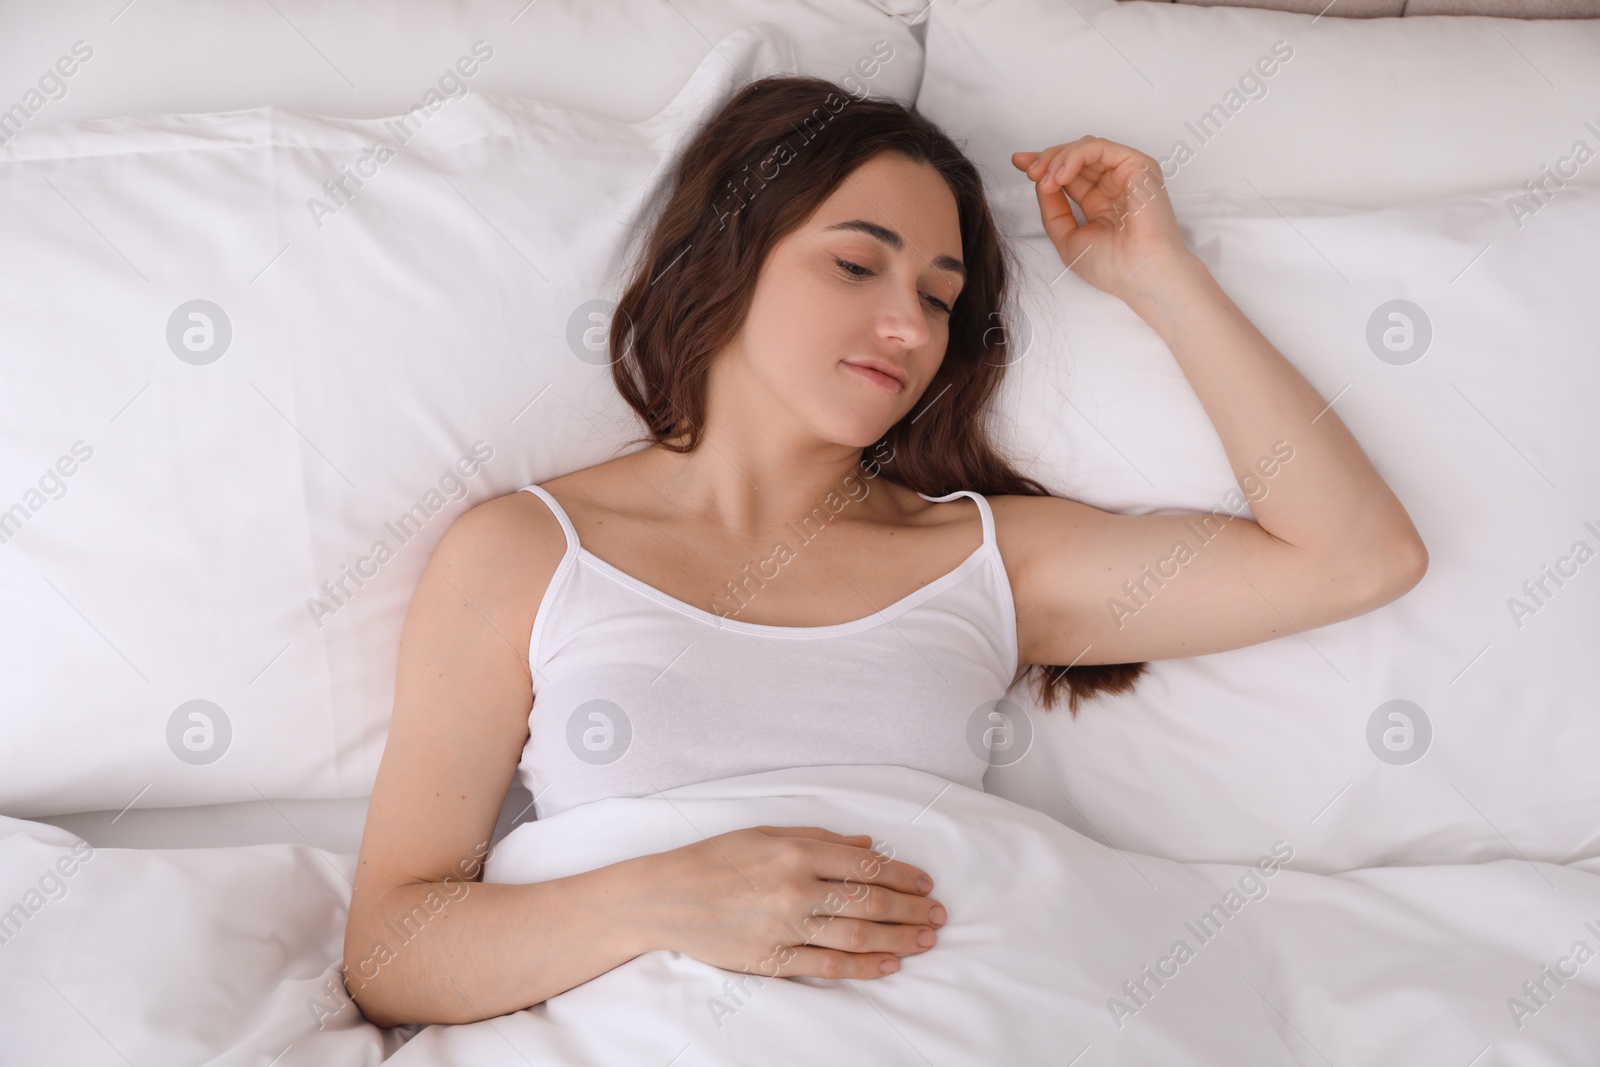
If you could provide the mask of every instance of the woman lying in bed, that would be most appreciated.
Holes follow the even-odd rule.
[[[475,882],[513,773],[534,793],[540,819],[591,801],[789,766],[901,763],[981,790],[985,712],[1031,667],[1046,707],[1132,686],[1148,660],[1227,650],[1363,614],[1396,599],[1420,580],[1428,557],[1407,514],[1333,410],[1251,324],[1184,244],[1152,158],[1095,136],[1012,156],[1036,189],[1042,222],[1067,268],[1125,302],[1163,336],[1204,405],[1242,482],[1271,476],[1250,520],[1223,515],[1123,516],[1050,495],[999,455],[985,421],[1014,352],[1003,328],[1008,269],[976,168],[943,133],[897,103],[851,97],[829,82],[786,76],[741,90],[687,147],[608,332],[614,383],[648,428],[645,449],[473,507],[449,530],[422,577],[403,629],[393,722],[369,809],[345,943],[345,981],[367,1017],[378,1024],[473,1021],[535,1005],[653,949],[672,949],[727,970],[862,980],[894,972],[899,956],[934,950],[945,912],[924,869],[880,855],[850,828],[757,826],[558,880],[520,885]]]

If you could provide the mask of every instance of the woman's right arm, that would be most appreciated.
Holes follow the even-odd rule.
[[[565,548],[564,534],[550,512],[524,492],[489,501],[470,509],[451,526],[425,569],[409,607],[401,638],[392,721],[368,811],[345,937],[345,984],[364,1014],[378,1025],[473,1021],[527,1007],[612,969],[646,950],[630,913],[635,882],[626,863],[534,885],[485,884],[475,880],[527,737],[532,695],[527,653],[533,614]]]
[[[815,827],[751,827],[556,880],[522,885],[477,882],[505,796],[527,739],[533,691],[527,654],[534,613],[566,549],[565,534],[547,507],[531,494],[513,493],[471,508],[447,531],[420,579],[402,630],[392,721],[368,811],[346,929],[344,974],[348,989],[368,1020],[381,1025],[471,1022],[536,1005],[653,949],[676,950],[717,966],[778,976],[880,977],[884,963],[927,950],[916,938],[945,921],[942,909],[917,882],[927,871],[872,852],[869,840]]]

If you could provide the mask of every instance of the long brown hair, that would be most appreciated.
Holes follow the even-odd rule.
[[[949,342],[942,365],[924,394],[925,407],[894,425],[871,450],[893,458],[881,471],[892,482],[932,496],[967,488],[983,495],[1052,495],[1040,483],[1017,472],[999,453],[987,430],[989,408],[1012,356],[1005,323],[1008,273],[1015,270],[1013,253],[1000,241],[978,171],[951,139],[924,117],[891,100],[855,96],[832,82],[814,77],[780,75],[748,83],[702,128],[681,153],[615,314],[609,340],[613,377],[622,396],[647,425],[643,439],[684,454],[700,446],[706,416],[707,375],[713,359],[741,330],[768,249],[803,224],[854,168],[881,152],[894,151],[938,169],[956,198],[967,279],[949,318]],[[1130,691],[1147,663],[1074,666],[1037,665],[1040,702],[1051,711],[1066,685],[1069,711],[1097,693]]]

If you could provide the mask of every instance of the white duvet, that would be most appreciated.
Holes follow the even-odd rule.
[[[364,1022],[336,982],[353,857],[295,845],[152,851],[96,849],[47,824],[0,818],[0,1012],[0,1064],[172,1064],[614,1064],[686,1067],[716,1064],[1338,1064],[1575,1065],[1596,1062],[1600,1032],[1600,866],[1503,861],[1471,866],[1377,868],[1330,876],[1295,871],[1292,840],[1263,841],[1257,866],[1181,863],[1110,849],[1032,809],[904,767],[856,766],[785,769],[673,789],[650,799],[605,799],[513,830],[489,856],[484,878],[505,883],[555,878],[750,825],[813,825],[871,835],[880,848],[930,871],[950,916],[933,951],[904,959],[899,973],[873,981],[749,978],[670,951],[651,951],[535,1008],[471,1024],[387,1032]]]

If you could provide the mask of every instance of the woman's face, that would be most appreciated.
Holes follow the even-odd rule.
[[[751,400],[750,414],[790,423],[793,430],[852,447],[869,447],[916,405],[944,358],[951,312],[963,284],[959,220],[955,197],[933,166],[887,151],[863,163],[824,201],[807,222],[772,247],[758,277],[748,317],[730,352],[739,391],[751,386],[765,395]],[[879,361],[904,373],[905,384],[853,368],[851,363]]]

